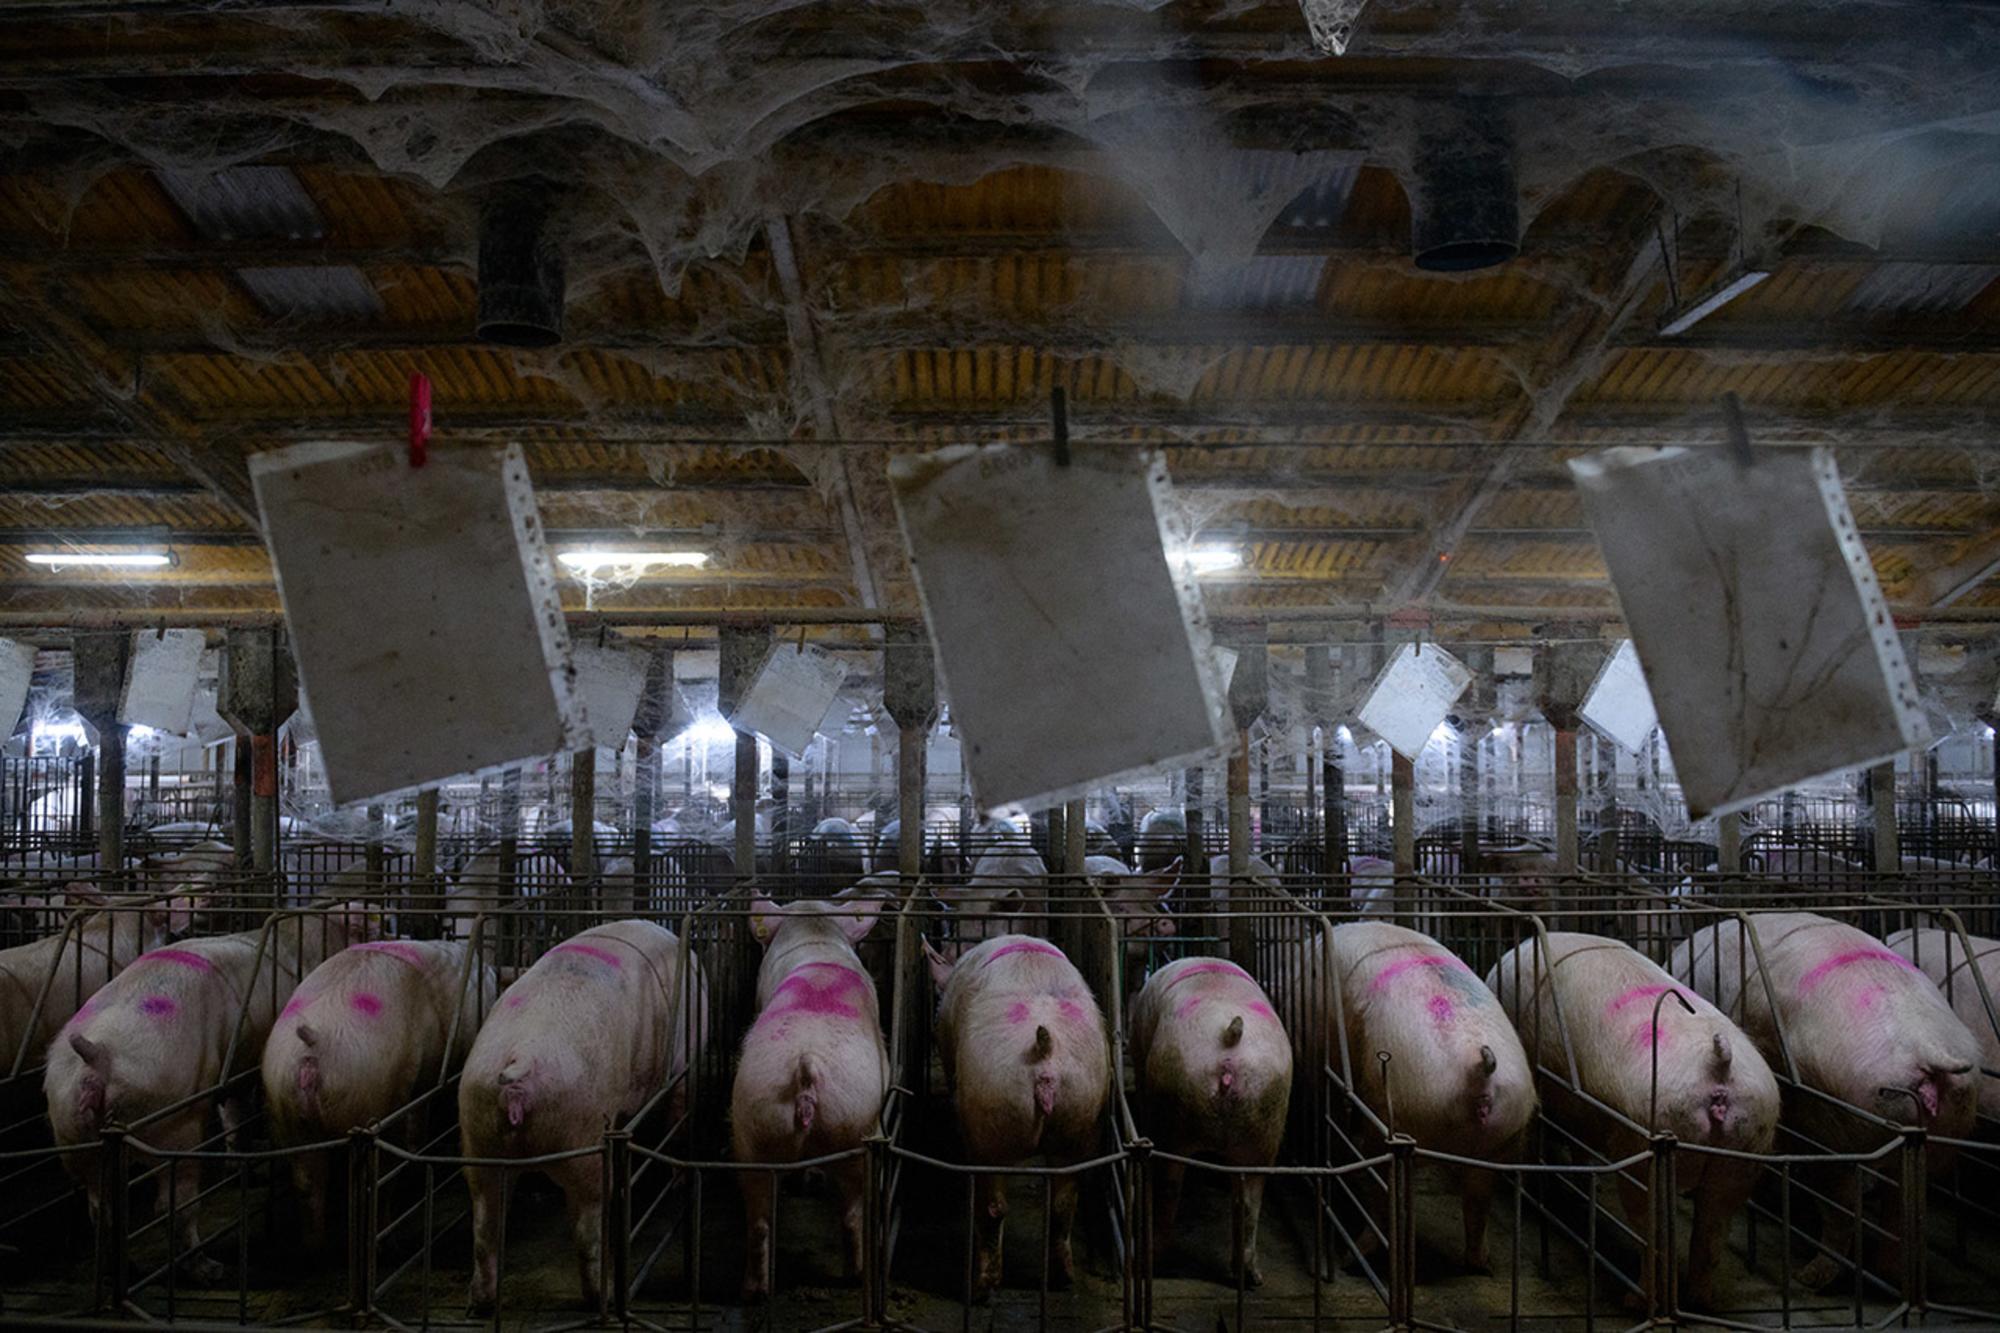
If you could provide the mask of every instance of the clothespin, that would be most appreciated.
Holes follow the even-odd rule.
[[[1051,392],[1052,431],[1054,458],[1058,467],[1067,468],[1071,462],[1071,458],[1066,406],[1066,392],[1062,386],[1056,385]]]
[[[796,652],[802,655],[805,646],[807,627],[802,624],[798,628],[798,633],[796,643]]]
[[[1734,460],[1741,469],[1754,465],[1755,459],[1745,424],[1740,400],[1733,391],[1723,395],[1722,406],[1728,443]]]
[[[432,431],[432,386],[427,376],[420,372],[413,372],[410,381],[409,427],[409,464],[413,469],[423,467],[427,460],[427,447]]]
[[[598,641],[597,645],[600,649],[607,646],[608,636],[608,623],[601,620],[599,624]]]

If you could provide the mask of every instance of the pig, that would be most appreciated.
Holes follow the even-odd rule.
[[[689,1069],[707,1036],[707,994],[699,962],[689,955],[690,977],[682,978],[682,944],[671,931],[649,922],[628,919],[591,928],[554,947],[516,981],[482,1027],[465,1062],[458,1098],[463,1156],[490,1160],[541,1156],[599,1145],[606,1131],[636,1112]],[[562,1160],[543,1168],[565,1194],[585,1304],[601,1307],[600,1244],[603,1163],[597,1154]],[[498,1267],[505,1226],[506,1168],[484,1163],[464,1167],[473,1206],[474,1262],[469,1298],[474,1311],[489,1312],[497,1299]],[[678,1115],[684,1090],[670,1097],[669,1116]]]
[[[1810,913],[1758,913],[1747,916],[1758,950],[1751,952],[1739,920],[1703,928],[1674,948],[1671,973],[1738,1020],[1774,1068],[1783,1060],[1779,1039],[1781,1029],[1802,1084],[1892,1123],[1921,1125],[1938,1137],[1966,1137],[1976,1115],[1978,1043],[1919,967],[1851,925]],[[1833,1153],[1868,1153],[1890,1139],[1890,1131],[1808,1096],[1798,1098],[1785,1123]],[[1833,1282],[1853,1241],[1855,1173],[1837,1170],[1827,1187],[1837,1203],[1823,1210],[1822,1250],[1798,1275],[1802,1284],[1815,1291]],[[1933,1150],[1929,1165],[1940,1168],[1949,1155]]]
[[[1173,917],[1167,913],[1166,900],[1177,888],[1180,865],[1178,859],[1156,874],[1135,873],[1113,857],[1095,855],[1086,857],[1085,873],[1088,883],[1097,888],[1120,923],[1120,932],[1125,939],[1124,968],[1126,990],[1135,989],[1143,976],[1155,942],[1174,937],[1176,929]]]
[[[860,897],[837,903],[798,902],[782,908],[761,898],[752,905],[751,929],[766,951],[758,976],[759,1016],[744,1040],[732,1094],[730,1115],[734,1153],[737,1162],[792,1162],[856,1149],[877,1130],[890,1075],[875,988],[853,947],[871,931],[882,903],[879,898]],[[743,1294],[747,1303],[768,1295],[773,1179],[760,1172],[739,1173],[748,1229]],[[849,1275],[860,1272],[866,1162],[858,1156],[829,1168],[841,1200]]]
[[[1168,864],[1183,858],[1187,834],[1186,816],[1179,810],[1157,809],[1148,813],[1142,820],[1138,835],[1135,854],[1141,871],[1154,872],[1164,869]]]
[[[274,915],[263,930],[190,940],[142,954],[87,1001],[51,1044],[44,1081],[47,1111],[58,1146],[88,1144],[112,1121],[128,1125],[216,1086],[236,1071],[257,1064],[280,1006],[293,992],[300,976],[352,942],[373,937],[380,923],[362,903],[347,903],[322,911]],[[145,1142],[167,1151],[192,1152],[204,1141],[210,1099],[199,1099],[142,1131]],[[194,1207],[181,1207],[175,1220],[178,1247],[191,1277],[206,1284],[221,1276],[221,1265],[201,1254]],[[98,1213],[101,1176],[93,1153],[68,1153],[61,1160],[85,1189],[93,1216]],[[173,1196],[184,1203],[199,1194],[200,1158],[184,1158],[172,1163]],[[240,1112],[226,1099],[218,1109],[232,1140]],[[163,1180],[160,1199],[169,1197]]]
[[[821,820],[807,837],[808,846],[824,876],[842,885],[852,883],[867,872],[866,841],[849,821],[835,817]]]
[[[1212,1155],[1229,1166],[1269,1166],[1275,1161],[1287,1118],[1293,1059],[1290,1041],[1265,992],[1250,975],[1231,962],[1187,957],[1152,973],[1131,1009],[1131,1051],[1138,1082],[1140,1129],[1161,1149],[1180,1156]],[[1235,1233],[1243,1238],[1232,1264],[1245,1285],[1261,1286],[1263,1279],[1257,1260],[1257,1236],[1265,1176],[1245,1176]],[[1169,1244],[1186,1167],[1162,1160],[1156,1176],[1154,1226],[1155,1265]]]
[[[517,854],[513,882],[503,880],[501,850],[497,844],[479,849],[467,860],[446,892],[446,909],[453,914],[448,933],[459,939],[471,938],[474,913],[496,910],[515,900],[550,895],[567,896],[572,882],[560,863],[550,852]]]
[[[1061,950],[1041,938],[1005,934],[983,942],[952,963],[928,949],[933,980],[941,994],[937,1033],[939,1055],[954,1093],[956,1114],[967,1156],[975,1166],[1015,1166],[1040,1153],[1055,1167],[1087,1159],[1099,1143],[1110,1078],[1108,1039],[1099,1007],[1082,977]],[[977,1250],[975,1297],[986,1300],[1001,1282],[1006,1178],[984,1173],[976,1178]],[[1052,1177],[1047,1241],[1053,1282],[1066,1286],[1075,1279],[1071,1235],[1079,1185],[1074,1175]]]
[[[1396,911],[1394,861],[1374,856],[1357,856],[1350,858],[1350,898],[1354,912],[1366,915],[1388,915]]]
[[[1537,1105],[1531,1070],[1520,1040],[1494,996],[1458,957],[1426,935],[1387,922],[1352,922],[1331,931],[1337,993],[1356,1094],[1376,1119],[1428,1149],[1488,1160],[1514,1160]],[[1314,935],[1304,945],[1302,1005],[1290,1011],[1308,1016],[1293,1038],[1311,1067],[1342,1064],[1332,1010],[1320,1020],[1315,996],[1323,964],[1321,935]],[[1492,1171],[1467,1169],[1462,1186],[1465,1267],[1478,1272],[1488,1268],[1485,1232],[1494,1181]],[[1387,1088],[1376,1056],[1388,1053]]]
[[[2000,1031],[1973,974],[1976,969],[1996,1007],[2000,1009],[2000,941],[1931,928],[1894,932],[1885,940],[1891,949],[1914,962],[1943,991],[1956,1014],[1978,1040],[1980,1046],[1978,1112],[1987,1119],[2000,1120]],[[1968,940],[1972,954],[1966,954]]]
[[[163,946],[172,935],[187,928],[191,917],[185,900],[118,899],[115,903],[85,885],[71,884],[67,892],[68,903],[84,910],[43,940],[0,951],[0,975],[8,984],[0,992],[0,1079],[38,1063],[53,1037],[108,980],[142,953]]]
[[[1047,869],[1041,857],[1025,847],[1018,849],[989,850],[977,857],[966,885],[937,885],[932,893],[958,917],[954,943],[946,947],[947,954],[1000,935],[1020,932],[1039,921],[1046,901]]]
[[[1497,962],[1486,977],[1549,1083],[1548,1114],[1609,1159],[1623,1159],[1646,1149],[1643,1130],[1622,1124],[1573,1095],[1577,1089],[1642,1127],[1656,1128],[1688,1143],[1746,1153],[1769,1153],[1780,1116],[1780,1094],[1775,1077],[1749,1037],[1712,1005],[1677,982],[1654,962],[1622,942],[1585,934],[1557,932],[1521,944]],[[1714,1309],[1714,1277],[1721,1242],[1757,1180],[1758,1167],[1737,1160],[1684,1152],[1676,1162],[1676,1183],[1695,1199],[1684,1296],[1695,1309]],[[1649,1206],[1642,1174],[1621,1172],[1618,1183],[1629,1223],[1642,1236],[1649,1230]],[[1647,1248],[1641,1288],[1652,1291],[1654,1248]],[[1568,1056],[1576,1058],[1573,1088]]]
[[[325,960],[303,980],[281,1012],[263,1051],[261,1077],[276,1143],[286,1146],[343,1138],[349,1130],[378,1122],[460,1066],[482,1019],[493,1006],[497,985],[492,967],[467,968],[468,943],[383,940],[355,944]],[[324,1246],[328,1159],[323,1152],[291,1157],[293,1181],[303,1205],[304,1241],[315,1252]],[[406,1146],[417,1147],[423,1117],[407,1118]]]

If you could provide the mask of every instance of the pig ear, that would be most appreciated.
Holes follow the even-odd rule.
[[[881,900],[877,898],[855,899],[837,918],[839,925],[851,943],[858,943],[867,936],[875,925],[881,906]]]
[[[177,936],[182,934],[192,927],[195,907],[194,899],[187,897],[175,897],[163,902],[153,904],[146,909],[147,920],[167,934]]]
[[[88,907],[97,908],[107,905],[107,899],[103,892],[96,887],[80,882],[73,882],[65,885],[64,892],[66,905],[72,908]]]
[[[920,939],[934,985],[941,992],[946,988],[955,965],[943,956],[926,937]]]
[[[768,946],[782,921],[783,909],[769,899],[760,897],[753,901],[751,908],[750,927],[753,935],[761,945]]]
[[[348,932],[352,941],[374,940],[383,937],[383,923],[381,914],[375,905],[359,900],[349,900],[330,909],[332,915],[342,918],[342,925]]]

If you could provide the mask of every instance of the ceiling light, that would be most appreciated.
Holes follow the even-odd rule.
[[[562,552],[557,555],[557,560],[567,568],[586,574],[605,569],[641,569],[653,566],[700,568],[707,563],[709,555],[702,551],[622,551],[587,548]]]
[[[1661,325],[1659,332],[1662,337],[1672,337],[1684,333],[1740,296],[1759,285],[1771,276],[1767,270],[1748,269],[1729,279]]]
[[[698,720],[683,733],[680,739],[689,744],[708,746],[734,741],[737,733],[728,721],[717,714],[711,714]]]
[[[1244,562],[1244,555],[1239,549],[1223,546],[1197,546],[1189,548],[1182,558],[1184,566],[1191,572],[1197,575],[1223,571],[1240,567]]]
[[[55,568],[92,566],[97,567],[157,567],[171,565],[172,555],[161,552],[137,552],[95,553],[59,551],[27,553],[24,558],[28,563]]]

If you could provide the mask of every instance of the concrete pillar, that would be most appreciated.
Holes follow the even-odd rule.
[[[1183,873],[1194,878],[1189,882],[1206,882],[1207,856],[1205,841],[1205,768],[1200,765],[1186,769],[1184,807],[1186,832],[1183,856]]]
[[[1596,849],[1596,865],[1599,873],[1613,873],[1618,867],[1619,835],[1619,812],[1617,792],[1619,751],[1616,744],[1605,738],[1595,737],[1594,742],[1600,763],[1600,809],[1598,845]]]
[[[772,631],[769,625],[723,626],[719,632],[718,708],[726,718],[734,716],[772,645]],[[740,730],[736,731],[735,761],[732,788],[732,811],[735,822],[735,873],[739,883],[755,874],[755,823],[758,762],[756,735]]]
[[[1086,799],[1078,798],[1067,803],[1064,813],[1065,846],[1064,853],[1065,868],[1074,885],[1080,888],[1088,849],[1088,828]]]
[[[570,805],[571,827],[570,872],[574,880],[585,883],[596,882],[598,871],[594,834],[596,799],[596,750],[594,746],[575,751],[572,755]]]
[[[73,699],[77,711],[98,734],[99,747],[96,802],[99,867],[104,875],[122,877],[123,861],[125,758],[125,729],[117,718],[129,668],[130,638],[126,632],[77,633],[72,639]]]
[[[247,873],[251,867],[251,852],[253,812],[251,759],[247,736],[238,733],[230,742],[233,777],[232,792],[232,845],[237,870]]]
[[[1338,732],[1341,710],[1335,706],[1340,682],[1331,647],[1325,645],[1310,645],[1305,652],[1306,686],[1312,714],[1320,724],[1320,792],[1323,847],[1323,874],[1343,874],[1347,867],[1344,755]]]
[[[1415,764],[1413,760],[1391,750],[1391,786],[1394,847],[1393,858],[1394,871],[1399,877],[1413,875],[1416,869],[1414,795]],[[1399,888],[1398,897],[1404,896]]]
[[[498,833],[498,875],[500,883],[499,893],[511,897],[517,892],[516,875],[518,868],[518,844],[520,821],[522,775],[519,765],[506,768],[502,773]]]
[[[1542,627],[1541,636],[1548,641],[1536,655],[1533,682],[1538,705],[1554,731],[1556,856],[1558,873],[1574,874],[1579,864],[1577,839],[1578,821],[1577,737],[1581,724],[1580,710],[1606,655],[1591,626],[1560,623]]]
[[[661,775],[660,737],[674,726],[673,653],[667,648],[651,649],[646,679],[632,725],[636,741],[634,797],[634,851],[635,901],[652,901],[644,888],[652,869],[652,826],[658,819],[658,797]]]
[[[251,867],[258,875],[275,876],[278,867],[279,797],[276,732],[297,708],[297,676],[285,634],[276,627],[229,629],[223,649],[218,711],[242,733],[248,733],[251,744]],[[282,897],[282,887],[273,880],[273,892]]]
[[[936,724],[939,709],[934,654],[927,630],[919,624],[886,627],[883,651],[884,675],[884,707],[898,728],[898,822],[897,868],[907,886],[922,874],[929,732]]]
[[[1254,965],[1255,919],[1246,914],[1257,891],[1250,881],[1251,839],[1250,800],[1250,730],[1265,710],[1268,700],[1269,657],[1265,626],[1246,627],[1232,644],[1238,655],[1229,690],[1230,710],[1237,732],[1227,765],[1229,899],[1240,912],[1230,918],[1229,950],[1232,961],[1247,969]],[[1196,865],[1196,883],[1204,882],[1206,865]]]
[[[1733,875],[1741,873],[1742,867],[1742,818],[1740,812],[1732,812],[1718,817],[1718,829],[1719,847],[1718,868],[1721,873]]]
[[[421,939],[435,939],[441,936],[441,924],[438,913],[443,901],[438,878],[437,851],[439,792],[436,787],[419,790],[416,799],[415,842],[411,878],[412,905],[415,909],[412,934]]]
[[[366,806],[366,833],[367,841],[364,848],[364,866],[368,884],[371,892],[379,892],[384,884],[385,874],[384,852],[385,820],[384,807],[379,803],[371,803]]]
[[[1900,869],[1899,837],[1896,819],[1897,779],[1895,761],[1891,761],[1875,766],[1870,772],[1870,783],[1874,833],[1873,868],[1879,872],[1894,872]]]

